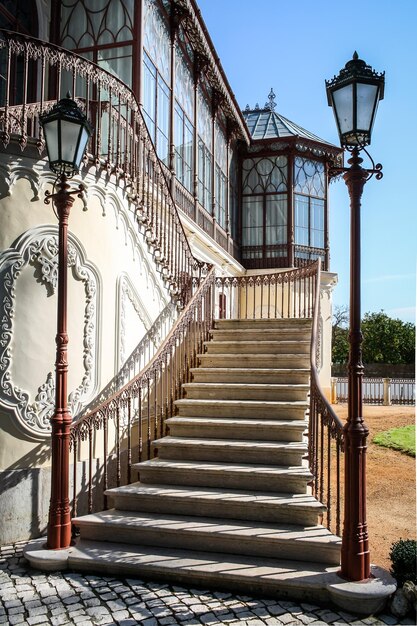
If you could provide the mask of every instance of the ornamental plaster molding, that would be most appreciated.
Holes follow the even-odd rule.
[[[16,302],[16,284],[23,269],[30,264],[35,270],[36,282],[44,286],[49,296],[57,289],[58,273],[58,255],[57,227],[46,225],[29,230],[18,239],[13,247],[0,253],[1,308],[0,319],[0,406],[13,410],[18,424],[26,433],[37,439],[46,438],[50,433],[50,418],[53,414],[55,397],[55,380],[53,372],[49,372],[45,382],[41,383],[35,397],[31,398],[28,391],[19,387],[12,379],[13,350],[12,345],[15,335],[14,323]],[[99,376],[98,342],[99,316],[99,277],[92,264],[87,261],[84,249],[74,236],[70,234],[68,244],[68,266],[72,271],[73,279],[83,282],[85,294],[83,339],[83,369],[80,383],[71,393],[68,399],[71,412],[75,416],[88,400],[97,393]]]
[[[152,299],[157,298],[160,306],[165,306],[171,300],[165,285],[157,272],[152,254],[144,242],[144,238],[135,216],[135,205],[130,202],[128,198],[122,196],[122,191],[118,188],[111,189],[108,185],[104,186],[94,178],[94,182],[90,182],[92,175],[86,175],[86,205],[88,209],[88,200],[97,197],[102,211],[102,216],[107,217],[110,213],[114,217],[116,228],[122,235],[125,246],[129,246],[133,261],[138,263],[140,277],[146,281],[146,289],[152,289]]]
[[[0,156],[0,197],[13,196],[13,189],[20,179],[22,179],[29,183],[32,193],[31,201],[35,202],[44,197],[44,191],[49,185],[53,186],[56,180],[56,178],[48,168],[46,161],[31,157],[24,153],[18,156],[12,153],[2,153]]]
[[[146,331],[149,332],[152,326],[152,320],[148,313],[147,308],[127,274],[124,273],[119,276],[117,288],[117,307],[118,311],[117,318],[117,326],[116,339],[117,343],[116,352],[117,357],[116,372],[119,371],[125,362],[128,355],[126,355],[126,310],[129,303],[133,306],[134,311],[144,326]]]
[[[28,161],[17,162],[16,160],[10,160],[7,162],[4,161],[0,162],[0,196],[11,196],[14,187],[19,179],[24,179],[29,183],[32,191],[32,201],[39,200],[39,195],[41,187],[41,179],[40,175],[34,167],[32,163]]]
[[[324,327],[324,323],[322,317],[320,313],[319,322],[318,335],[317,339],[316,362],[316,366],[319,374],[323,366],[323,349]]]
[[[99,202],[103,218],[113,214],[116,228],[122,235],[125,246],[129,246],[133,261],[138,263],[140,276],[147,279],[147,287],[151,287],[153,291],[153,298],[157,297],[164,307],[171,299],[163,280],[156,271],[152,251],[144,241],[144,234],[136,220],[135,205],[131,203],[123,189],[109,180],[104,183],[102,172],[93,174],[94,167],[71,180],[75,186],[83,181],[86,188],[84,195],[84,210],[88,210],[90,202],[95,197]],[[23,179],[29,182],[33,194],[31,200],[36,201],[43,197],[45,189],[55,184],[56,179],[47,167],[46,160],[35,160],[23,155],[18,162],[15,155],[8,155],[7,161],[3,160],[4,155],[0,155],[0,196],[12,196],[13,188],[19,179]]]
[[[332,293],[334,289],[338,282],[338,276],[336,273],[328,272],[321,272],[320,293],[321,298],[323,298],[325,294],[328,300],[331,300]]]

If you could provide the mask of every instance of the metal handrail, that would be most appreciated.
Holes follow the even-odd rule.
[[[134,206],[138,225],[154,253],[155,260],[173,295],[184,304],[190,295],[186,288],[186,275],[192,276],[202,265],[193,255],[173,198],[165,173],[149,134],[141,109],[132,90],[118,78],[95,64],[72,52],[32,37],[0,29],[0,54],[6,56],[4,82],[0,87],[0,139],[6,148],[11,140],[18,141],[22,151],[34,145],[41,155],[44,149],[43,131],[39,123],[39,115],[69,91],[91,121],[95,131],[88,142],[86,162],[95,166],[123,186],[129,200]],[[18,75],[14,70],[17,66],[20,70]]]
[[[309,445],[308,453],[310,469],[313,475],[312,486],[313,493],[327,508],[326,515],[326,525],[330,530],[333,526],[333,509],[336,509],[336,520],[334,526],[336,534],[340,536],[341,524],[342,480],[341,454],[344,450],[344,424],[334,411],[321,388],[317,366],[319,345],[320,282],[321,278],[321,261],[317,260],[316,286],[311,339],[310,356],[311,371],[310,394],[309,429],[308,433]],[[335,455],[334,461],[332,455]]]

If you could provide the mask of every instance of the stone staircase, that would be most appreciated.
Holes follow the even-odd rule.
[[[340,557],[340,540],[317,522],[325,507],[308,492],[312,476],[306,462],[307,445],[306,440],[311,320],[283,320],[217,321],[198,368],[193,370],[193,382],[183,385],[185,398],[176,402],[177,415],[167,420],[170,435],[153,443],[159,457],[136,465],[141,482],[106,491],[113,501],[113,509],[75,519],[74,523],[80,530],[80,540],[70,553],[68,564],[70,568],[170,581],[177,584],[318,601],[328,601],[327,583],[330,575],[336,571]]]

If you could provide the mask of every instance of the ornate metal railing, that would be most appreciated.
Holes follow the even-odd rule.
[[[309,267],[266,275],[235,277],[216,277],[212,268],[204,279],[194,278],[192,288],[196,291],[150,363],[128,383],[108,397],[94,408],[77,420],[71,427],[71,447],[73,458],[73,515],[107,508],[106,489],[131,482],[133,463],[148,459],[152,453],[152,441],[164,435],[166,418],[174,414],[174,402],[182,396],[182,383],[190,381],[192,367],[196,367],[198,354],[203,352],[204,341],[208,340],[215,318],[270,319],[294,317],[312,318],[316,301],[318,263]]]
[[[216,316],[220,318],[239,319],[271,319],[296,317],[301,318],[312,318],[314,305],[316,285],[317,262],[307,267],[299,269],[279,271],[273,273],[258,275],[247,275],[239,277],[216,277],[217,295],[217,305]]]
[[[5,147],[13,140],[24,150],[35,147],[41,155],[45,147],[39,116],[69,91],[90,120],[94,130],[87,148],[86,163],[94,166],[122,186],[135,212],[137,223],[152,251],[159,269],[166,280],[172,294],[176,299],[185,302],[191,296],[187,281],[199,267],[193,256],[170,192],[170,188],[150,137],[138,103],[133,93],[122,81],[84,58],[58,47],[27,36],[0,30],[0,139]]]
[[[319,320],[320,298],[320,261],[318,261],[317,267],[313,323],[311,345],[311,370],[309,428],[308,432],[309,446],[308,456],[310,469],[313,475],[312,488],[313,493],[327,508],[323,518],[323,524],[340,536],[341,532],[341,514],[343,499],[342,486],[343,474],[342,454],[344,450],[344,435],[343,424],[334,411],[322,391],[320,386],[317,365],[319,350]]]
[[[191,379],[191,368],[196,366],[198,354],[202,352],[204,342],[208,339],[213,323],[213,307],[215,283],[214,269],[211,269],[181,314],[172,330],[148,365],[126,385],[93,410],[76,421],[71,428],[70,443],[73,457],[72,498],[72,515],[77,515],[78,510],[90,512],[107,508],[106,489],[110,487],[130,483],[132,478],[132,464],[150,458],[152,451],[151,445],[154,440],[165,435],[165,419],[174,413],[174,401],[181,397],[181,385]],[[79,498],[85,498],[79,507]]]

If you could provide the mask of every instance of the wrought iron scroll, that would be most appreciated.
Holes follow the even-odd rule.
[[[170,290],[173,300],[184,305],[191,294],[185,287],[186,278],[199,272],[199,264],[193,256],[175,205],[163,167],[157,156],[138,103],[132,91],[118,78],[78,55],[40,40],[0,29],[0,59],[5,69],[0,94],[0,140],[5,148],[12,141],[17,142],[23,150],[36,148],[41,156],[46,146],[38,117],[69,91],[92,123],[94,130],[87,147],[86,165],[96,167],[99,172],[113,179],[122,188],[136,215],[137,224],[152,252],[156,263]],[[29,69],[23,72],[13,71],[21,65]]]

